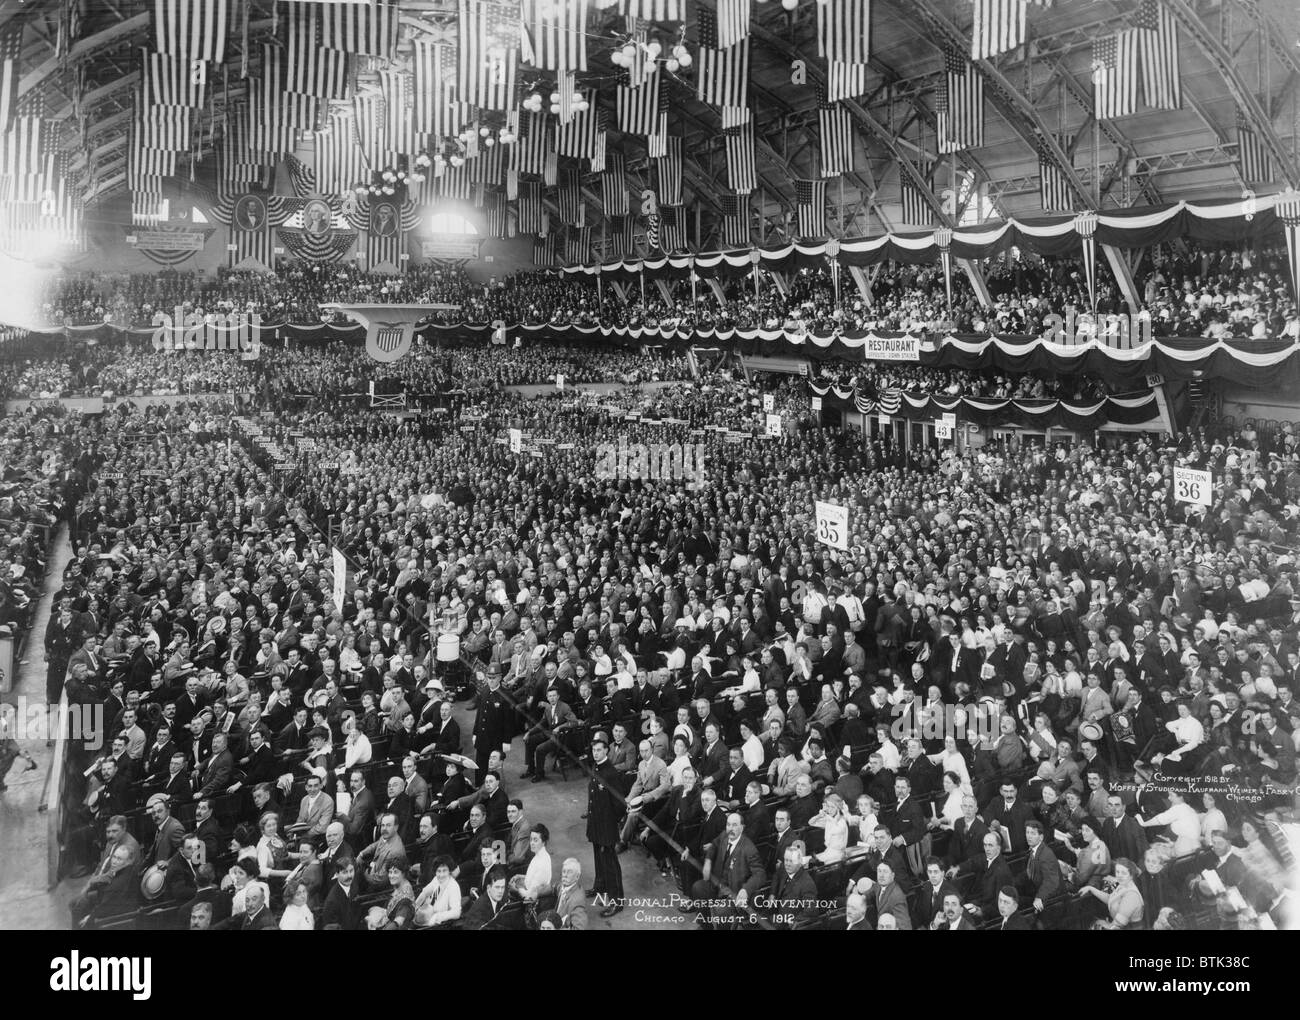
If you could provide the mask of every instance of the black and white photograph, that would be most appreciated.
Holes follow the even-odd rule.
[[[918,977],[933,970],[981,980],[1014,964],[1020,993],[1112,997],[1194,994],[1213,1008],[1290,984],[1274,933],[1300,926],[1300,7],[1288,0],[0,0],[0,930],[23,934],[6,965],[19,996],[83,992],[145,1010],[191,1001],[199,959],[315,982],[320,943],[216,957],[192,947],[199,931],[411,932],[400,944],[349,946],[336,1009],[390,972],[443,982],[427,932],[473,932],[1038,932],[1047,943],[974,947],[951,964],[916,945],[832,957],[835,979],[903,980],[925,1001],[959,991]]]

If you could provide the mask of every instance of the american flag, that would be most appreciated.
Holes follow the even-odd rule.
[[[752,122],[747,122],[742,125],[724,130],[729,187],[738,194],[750,194],[757,186],[757,181],[753,127]]]
[[[1040,203],[1045,212],[1071,211],[1074,203],[1074,190],[1063,170],[1059,168],[1044,147],[1040,147],[1038,156]],[[1061,136],[1056,140],[1064,152],[1069,153],[1069,137]]]
[[[508,236],[508,204],[502,194],[490,191],[485,197],[484,205],[488,228],[488,236],[503,239]]]
[[[725,130],[738,127],[749,122],[751,118],[749,109],[745,107],[724,106],[720,109],[722,128]]]
[[[421,146],[414,124],[412,76],[406,72],[396,71],[380,71],[379,76],[385,111],[386,149],[392,163],[403,157],[415,155]]]
[[[324,9],[321,25],[321,45],[349,53],[386,58],[391,56],[397,42],[399,10],[396,0],[353,0],[353,2],[322,5]]]
[[[818,56],[826,60],[864,65],[868,63],[870,48],[870,0],[823,0],[816,5]]]
[[[669,136],[666,141],[666,155],[655,160],[655,170],[659,204],[680,205],[682,201],[683,163],[683,139],[679,136]]]
[[[575,112],[568,124],[561,122],[556,129],[555,148],[559,154],[571,157],[592,159],[595,155],[600,127],[599,113],[596,108],[596,93],[586,93],[585,97],[589,103],[588,110],[581,112]],[[544,119],[544,115],[533,115]]]
[[[632,253],[635,224],[634,218],[626,214],[610,216],[610,225],[611,243],[604,253],[606,259],[626,257]]]
[[[542,214],[541,185],[536,182],[520,182],[519,187],[519,196],[517,204],[518,215],[517,216],[518,226],[520,233],[539,234],[542,230]]]
[[[685,232],[683,226],[683,213],[680,207],[660,205],[660,246],[663,252],[669,254],[686,249]]]
[[[751,242],[749,227],[749,207],[748,196],[740,196],[725,194],[718,196],[723,216],[722,238],[724,246],[729,248],[748,247]]]
[[[1258,138],[1243,110],[1238,107],[1236,117],[1236,126],[1238,150],[1238,169],[1243,180],[1249,184],[1272,183],[1274,179],[1273,166],[1268,149]]]
[[[525,62],[542,69],[556,71],[588,71],[586,29],[590,0],[523,0],[523,24],[521,38]]]
[[[370,169],[376,170],[383,164],[383,111],[380,97],[374,93],[355,95],[353,101],[353,130],[355,143]]]
[[[170,105],[202,108],[206,100],[206,74],[197,84],[192,74],[190,62],[169,55],[154,53],[142,48],[141,53],[144,109],[156,105]]]
[[[826,232],[825,222],[826,184],[825,180],[808,180],[800,179],[795,181],[795,194],[799,236],[804,239],[823,236]]]
[[[367,176],[361,150],[355,143],[352,131],[353,116],[349,110],[331,111],[323,129],[315,134],[317,185],[324,194],[340,194],[350,191],[364,181]]]
[[[943,154],[982,146],[984,131],[983,100],[983,78],[976,66],[954,49],[945,49],[945,76],[939,91],[936,113],[938,141],[938,150]]]
[[[485,0],[458,0],[459,20],[459,99],[463,102],[489,110],[508,110],[514,105],[520,29],[519,6]]]
[[[590,168],[592,172],[603,172],[608,145],[608,133],[603,119],[598,119],[595,148],[590,160]]]
[[[552,267],[556,266],[555,243],[555,236],[548,236],[535,239],[533,247],[533,265],[541,267]]]
[[[503,181],[505,158],[505,147],[500,145],[489,147],[484,147],[477,158],[472,161],[471,179],[477,183],[493,185],[500,185]]]
[[[249,129],[246,102],[233,105],[228,109],[224,135],[216,151],[218,159],[216,181],[217,194],[225,200],[241,191],[243,186],[255,184],[264,178],[266,171],[265,163],[252,148],[249,139]],[[355,146],[349,144],[348,148],[356,153]]]
[[[727,48],[750,36],[750,0],[717,0],[718,45],[723,48]]]
[[[438,193],[441,197],[456,200],[466,200],[470,197],[472,185],[468,163],[458,167],[448,165],[444,166],[441,173],[435,175],[438,187]]]
[[[927,162],[917,161],[916,166],[922,177],[927,183],[927,188],[925,192],[914,184],[910,175],[905,173],[901,176],[902,188],[901,192],[902,218],[904,223],[913,226],[929,225],[932,221],[932,208],[927,194],[932,168]]]
[[[596,0],[595,5],[597,9],[602,10],[617,6],[620,15],[653,21],[680,21],[685,20],[686,0]]]
[[[348,56],[344,51],[320,46],[318,28],[321,13],[317,4],[289,4],[285,10],[288,21],[287,48],[279,59],[284,62],[284,88],[288,91],[334,100],[343,100],[347,96],[348,73]],[[269,67],[264,73],[269,77],[271,73]]]
[[[576,73],[571,70],[566,70],[559,73],[557,77],[557,88],[560,94],[559,111],[558,116],[561,124],[569,124],[577,112],[575,108],[576,84]]]
[[[414,99],[414,122],[416,130],[431,133],[437,140],[461,131],[462,121],[459,104],[454,101],[455,75],[457,64],[455,50],[449,46],[421,41],[414,41],[412,67]]]
[[[994,56],[1014,49],[1026,40],[1026,14],[1028,6],[1027,0],[974,0],[971,59],[988,59]]]
[[[865,64],[830,61],[827,67],[827,94],[831,101],[854,99],[868,92],[867,83],[869,66]]]
[[[545,170],[546,153],[551,147],[549,132],[549,121],[544,113],[528,113],[521,121],[521,134],[514,146],[519,172],[541,176]]]
[[[153,16],[156,51],[188,60],[202,59],[220,64],[224,61],[225,39],[228,27],[229,0],[154,0]]]
[[[748,37],[729,48],[718,49],[718,29],[716,15],[711,11],[702,8],[698,11],[699,21],[699,36],[697,98],[714,106],[741,108],[747,106],[746,93],[749,76],[750,43]]]
[[[657,130],[660,112],[662,76],[656,71],[643,84],[621,83],[616,88],[616,106],[619,129],[626,133],[649,136]]]
[[[132,146],[129,150],[129,157],[127,161],[127,183],[131,188],[161,188],[162,179],[176,175],[177,154],[173,152],[165,152]]]
[[[558,206],[561,223],[571,227],[582,227],[585,223],[585,206],[581,191],[580,176],[577,170],[566,170],[562,173],[558,193]]]
[[[654,133],[647,137],[647,157],[653,159],[662,158],[667,153],[668,125],[668,116],[667,111],[661,109],[658,124]]]
[[[852,172],[854,168],[852,121],[849,111],[839,104],[826,102],[823,93],[818,108],[820,147],[820,174],[824,179]]]
[[[545,163],[543,173],[543,182],[549,187],[553,187],[557,186],[559,178],[558,159],[558,155],[554,149],[547,149]],[[602,158],[602,164],[600,169],[603,169],[603,155]],[[596,170],[593,160],[593,165],[592,170]]]
[[[1138,30],[1129,29],[1093,42],[1092,62],[1095,112],[1099,119],[1112,119],[1133,114],[1137,106],[1138,74]]]
[[[1163,7],[1160,0],[1141,0],[1132,24],[1139,37],[1143,75],[1144,100],[1148,106],[1161,109],[1178,109],[1181,105],[1180,67],[1177,25],[1171,12]]]
[[[131,184],[131,217],[133,226],[152,226],[161,222],[165,217],[165,201],[161,188],[155,189]]]
[[[589,258],[591,250],[591,228],[569,226],[565,233],[565,260],[571,264],[582,264]]]
[[[606,216],[620,216],[628,213],[628,192],[625,174],[625,161],[622,151],[607,155],[606,169],[601,175],[601,187],[603,211]]]
[[[22,22],[12,22],[0,30],[0,134],[8,130],[17,110],[21,72],[21,55],[23,28]]]
[[[143,106],[138,94],[134,129],[138,148],[175,152],[190,149],[192,127],[191,110],[186,107]]]

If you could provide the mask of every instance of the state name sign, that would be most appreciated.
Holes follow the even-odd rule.
[[[509,431],[509,448],[511,453],[520,453],[522,450],[522,431],[519,429],[511,428]]]
[[[1209,507],[1213,501],[1213,484],[1210,472],[1187,468],[1176,467],[1174,471],[1174,501]]]
[[[848,507],[821,501],[815,501],[816,540],[838,550],[847,551],[848,545]]]
[[[775,412],[775,399],[774,395],[768,394],[763,396],[762,401],[763,411],[768,414]]]
[[[782,416],[778,414],[772,414],[770,413],[766,415],[766,421],[765,434],[770,437],[779,437],[782,432]]]

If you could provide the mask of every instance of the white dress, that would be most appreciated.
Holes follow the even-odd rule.
[[[295,905],[291,904],[285,908],[279,923],[280,930],[314,930],[315,921],[311,910],[305,905]]]
[[[825,850],[815,855],[818,860],[824,863],[828,863],[844,859],[848,841],[848,823],[842,815],[834,818],[820,816],[809,823],[825,830]]]

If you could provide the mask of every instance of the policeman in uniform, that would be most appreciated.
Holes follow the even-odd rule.
[[[595,877],[592,896],[603,896],[608,902],[600,916],[607,918],[616,915],[622,910],[623,888],[621,869],[616,849],[624,806],[619,790],[619,774],[608,757],[608,743],[600,736],[592,742],[593,765],[588,787],[587,826],[586,835],[593,848]]]
[[[500,671],[490,670],[487,677],[487,689],[480,692],[473,732],[475,755],[479,776],[486,775],[489,770],[489,758],[495,748],[504,756],[509,752],[513,736],[514,708],[501,689]]]

